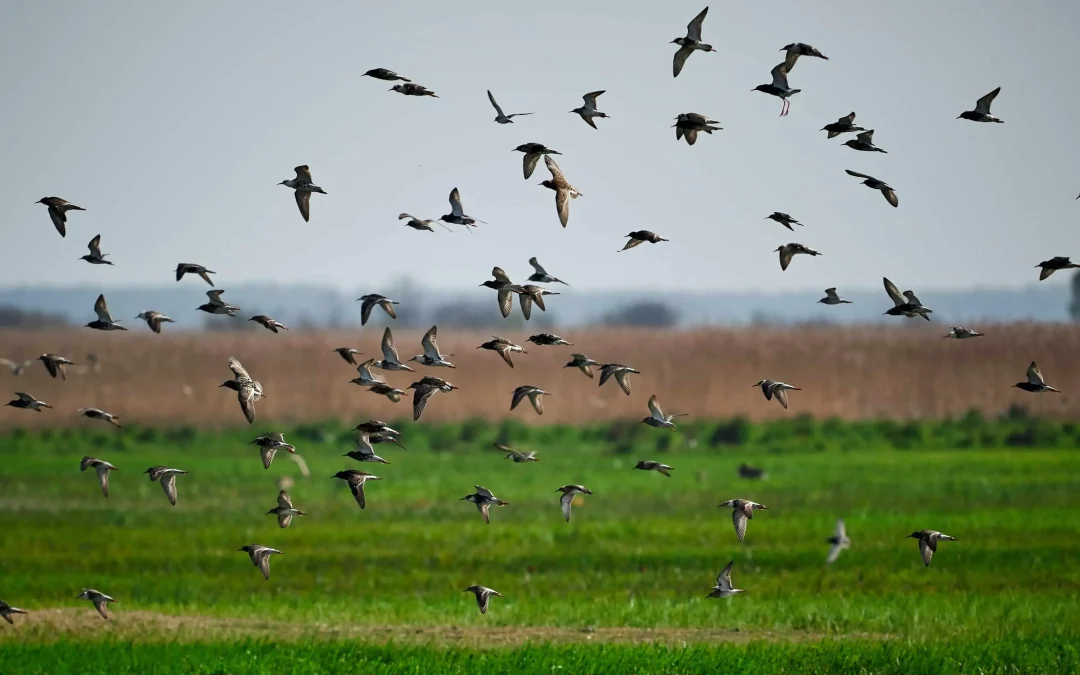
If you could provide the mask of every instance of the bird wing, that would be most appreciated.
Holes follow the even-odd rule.
[[[531,311],[534,297],[527,293],[519,294],[519,302],[523,316],[528,321],[531,317]]]
[[[872,176],[854,171],[846,169],[845,170],[846,173],[854,177],[858,177],[877,182],[879,180]]]
[[[112,319],[110,315],[104,295],[100,293],[94,305],[94,310],[98,317],[99,321],[107,323],[113,323]]]
[[[255,418],[255,411],[254,407],[255,391],[254,385],[250,382],[242,384],[237,394],[238,401],[245,416],[249,424],[253,423]]]
[[[831,287],[824,290],[826,294],[829,298],[838,298],[835,287]]]
[[[97,611],[104,619],[108,619],[107,610],[107,601],[106,596],[100,594],[93,596],[92,601]]]
[[[291,499],[287,492],[281,489],[277,498],[277,502],[280,508],[292,508],[293,504]]]
[[[514,410],[518,406],[525,396],[529,394],[530,387],[526,386],[522,386],[515,389],[512,395],[512,401],[510,410]]]
[[[1027,370],[1027,376],[1029,383],[1039,386],[1043,386],[1045,383],[1041,371],[1034,360]]]
[[[269,468],[275,456],[277,449],[276,447],[264,447],[260,449],[261,459],[265,469]]]
[[[785,90],[789,89],[787,77],[788,71],[785,60],[785,63],[780,63],[771,70],[772,82],[772,86],[778,89]]]
[[[512,369],[514,366],[511,356],[511,350],[509,344],[504,344],[503,346],[496,350],[497,352]]]
[[[48,209],[49,216],[57,231],[64,237],[66,236],[66,214],[60,209],[50,205]]]
[[[505,117],[504,113],[500,106],[497,103],[490,90],[487,90],[487,95],[490,102],[497,111],[498,116]]]
[[[629,379],[630,373],[624,370],[619,370],[614,373],[615,379],[626,395],[630,395],[631,391],[631,384]]]
[[[827,557],[826,564],[830,564],[834,562],[838,557],[840,553],[843,549],[843,546],[837,541],[831,545],[829,552]]]
[[[867,144],[872,146],[873,140],[874,130],[871,129],[858,134],[857,133],[856,140],[859,142]]]
[[[987,115],[990,114],[990,106],[1002,89],[999,87],[989,93],[978,99],[975,108],[975,112]]]
[[[560,498],[561,509],[566,521],[569,522],[571,515],[572,502],[574,495],[571,493],[564,493]]]
[[[586,108],[593,110],[596,110],[596,99],[607,90],[601,90],[588,93],[583,96],[583,100]]]
[[[701,41],[701,33],[703,22],[708,12],[709,7],[705,7],[687,26],[687,38],[699,42]]]
[[[396,363],[399,362],[399,359],[391,329],[388,326],[384,331],[381,345],[381,349],[385,360]]]
[[[906,301],[895,285],[887,278],[883,278],[883,280],[885,291],[894,302],[895,306],[906,304]]]
[[[568,183],[562,171],[554,159],[549,155],[544,155],[545,163],[552,176],[553,181],[557,184],[566,185]]]
[[[482,486],[474,485],[477,494],[483,497],[493,498],[494,496],[490,490]]]
[[[101,235],[99,234],[89,241],[88,248],[92,257],[98,258],[102,257],[100,249],[100,245]]]
[[[307,165],[295,166],[296,180],[300,183],[312,184],[312,178],[310,170]]]
[[[356,501],[362,510],[366,507],[366,499],[364,489],[365,477],[361,476],[358,478],[350,478],[348,482],[351,491]]]
[[[922,306],[922,304],[917,297],[911,290],[906,290],[903,294],[910,303],[914,305]]]
[[[251,378],[240,362],[234,357],[229,356],[228,363],[229,367],[237,380],[246,380],[250,382]]]
[[[495,266],[497,267],[493,267],[491,274],[497,282],[508,284],[512,283],[509,278],[501,267]]]
[[[207,295],[211,304],[215,305],[219,305],[224,304],[220,296],[226,291],[222,290],[212,290],[206,292],[206,296]]]
[[[890,187],[886,186],[881,188],[881,191],[886,200],[894,207],[898,207],[898,198],[895,191]]]
[[[414,392],[413,408],[414,416],[414,421],[419,419],[425,409],[427,404],[430,399],[438,389],[437,387],[428,385],[421,385],[416,388]]]
[[[437,325],[433,325],[429,331],[422,338],[422,345],[425,355],[433,359],[440,360],[441,356],[436,342],[437,334]]]
[[[846,538],[846,530],[844,522],[842,519],[838,519],[835,530],[834,535],[838,539],[842,539]]]
[[[686,61],[694,50],[692,47],[682,46],[675,53],[673,59],[673,76],[677,78],[684,66]]]
[[[109,480],[109,473],[111,466],[107,463],[101,462],[96,465],[95,469],[99,479],[99,483],[104,496],[108,498]]]
[[[732,514],[732,518],[735,530],[739,541],[743,542],[748,522],[748,518],[743,510],[739,508],[734,508]]]
[[[306,190],[295,190],[294,195],[298,208],[305,222],[309,222],[310,216],[310,202],[311,192]]]
[[[781,404],[784,409],[788,409],[788,399],[786,391],[783,389],[777,388],[772,391],[777,401]]]
[[[512,294],[509,290],[500,289],[497,293],[497,298],[501,314],[505,319],[512,311]]]
[[[171,504],[175,506],[177,498],[176,477],[176,473],[167,473],[161,477],[160,482],[163,489]]]
[[[534,256],[529,259],[528,263],[533,267],[536,274],[544,276],[548,276],[545,269],[539,264],[537,257]]]
[[[936,543],[933,539],[930,540],[919,538],[919,547],[925,566],[929,566],[931,562],[933,555],[936,550]]]
[[[564,228],[567,226],[569,217],[569,204],[571,196],[569,191],[565,189],[557,189],[555,192],[556,207],[560,222]]]
[[[280,528],[286,528],[290,525],[293,518],[292,514],[284,513],[286,514],[278,514],[278,523]]]
[[[532,390],[528,394],[531,404],[538,415],[543,415],[543,396],[544,392],[536,390]]]
[[[540,153],[526,153],[523,157],[523,168],[524,178],[526,179],[530,178],[534,171],[540,157]]]
[[[268,581],[270,574],[269,558],[271,553],[270,549],[263,548],[252,552],[251,554],[252,562],[257,566],[264,576]]]
[[[489,604],[490,594],[486,589],[482,589],[476,592],[476,597],[478,606],[482,614],[487,612]],[[487,520],[487,512],[484,510],[485,520]]]
[[[631,237],[624,246],[621,250],[624,251],[635,247],[639,245],[644,242],[644,240]]]
[[[373,308],[375,304],[375,299],[367,298],[362,301],[361,312],[362,325],[365,325],[369,319]]]
[[[658,403],[656,395],[655,394],[650,397],[648,402],[648,406],[652,417],[661,421],[665,420],[662,410]]]
[[[450,193],[449,198],[449,203],[450,201],[452,215],[460,218],[464,216],[464,214],[459,191],[457,187],[454,187]]]
[[[716,579],[716,585],[722,590],[730,591],[733,588],[731,583],[730,576],[735,561],[730,561],[718,575]]]
[[[27,402],[33,402],[35,401],[34,397],[26,393],[22,392],[16,392],[16,396],[21,400]]]
[[[779,258],[782,271],[785,271],[788,267],[791,261],[794,251],[788,247],[782,247],[779,251]]]
[[[836,124],[843,125],[852,125],[854,122],[856,116],[855,112],[852,112],[847,115],[843,116],[838,119]]]

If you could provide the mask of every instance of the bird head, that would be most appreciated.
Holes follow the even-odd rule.
[[[754,388],[762,386],[765,382],[765,380],[760,380],[762,381],[759,381],[753,385],[752,384],[752,388]]]
[[[752,90],[750,91],[765,91],[767,90],[769,85],[767,85],[761,84],[763,85],[759,85]]]
[[[906,536],[905,538],[921,538],[921,533],[919,532],[914,532],[911,534]]]

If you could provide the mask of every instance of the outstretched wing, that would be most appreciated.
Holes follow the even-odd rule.
[[[652,417],[661,421],[665,420],[662,410],[659,405],[655,394],[649,398],[648,405]]]
[[[100,294],[97,299],[94,306],[94,310],[98,317],[99,321],[107,323],[113,323],[112,319],[108,309],[104,295]]]
[[[895,285],[895,284],[888,279],[883,277],[883,281],[885,290],[896,306],[906,304],[906,300]]]
[[[497,111],[498,116],[505,117],[504,113],[500,106],[497,103],[492,94],[490,90],[487,90],[487,95],[490,102]]]
[[[381,347],[385,360],[393,362],[399,362],[398,354],[391,329],[387,327],[384,332]]]
[[[730,576],[735,561],[730,561],[718,575],[716,579],[716,584],[720,589],[729,591],[733,588],[731,583]]]
[[[460,194],[458,188],[454,187],[450,193],[449,200],[451,207],[451,214],[459,218],[463,217],[464,215]]]
[[[990,112],[990,106],[1002,89],[999,87],[989,93],[978,99],[976,105],[975,112],[988,115]]]
[[[1027,371],[1027,376],[1029,383],[1039,386],[1044,386],[1045,382],[1040,370],[1035,361],[1032,361]]]
[[[237,380],[246,380],[250,382],[251,378],[240,362],[234,357],[230,356],[228,360],[228,364],[234,375]]]
[[[687,26],[687,37],[692,40],[700,42],[703,22],[708,12],[709,7],[705,7]]]

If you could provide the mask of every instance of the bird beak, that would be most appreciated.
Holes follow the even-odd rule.
[[[956,120],[957,119],[961,119],[962,116],[957,116]]]

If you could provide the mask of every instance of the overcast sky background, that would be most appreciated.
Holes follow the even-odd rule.
[[[176,262],[197,262],[217,271],[216,287],[251,281],[327,283],[343,289],[378,289],[403,276],[448,289],[475,287],[499,264],[514,278],[527,276],[530,255],[580,289],[786,290],[878,288],[883,273],[905,288],[1017,287],[1037,282],[1036,263],[1055,255],[1080,255],[1080,127],[1075,123],[1080,94],[1071,72],[1080,4],[999,0],[889,3],[846,0],[713,4],[702,32],[719,53],[693,53],[678,80],[671,76],[672,54],[702,2],[317,2],[41,2],[0,5],[0,76],[4,90],[0,142],[7,172],[0,186],[5,252],[0,284],[87,284],[107,288],[171,283]],[[527,182],[515,146],[530,140],[562,151],[559,164],[585,196],[573,201],[568,229],[559,226],[543,163]],[[832,60],[801,59],[789,80],[798,89],[788,118],[779,118],[780,100],[752,90],[782,58],[779,48],[795,40],[814,44]],[[396,221],[399,211],[433,219],[448,212],[447,194],[458,185],[467,213],[488,222],[475,232],[416,232]],[[856,153],[817,130],[852,110],[889,154]],[[311,223],[303,223],[289,190],[276,184],[305,162],[328,195],[313,195]],[[720,119],[725,129],[688,146],[675,140],[672,119],[689,110]],[[440,99],[403,97],[362,72],[387,67],[437,91]],[[70,215],[68,238],[60,239],[38,199],[54,194],[88,209]],[[992,110],[1007,123],[988,126],[954,119],[997,85],[1003,88]],[[582,93],[603,89],[598,107],[612,116],[595,131],[567,111],[580,105]],[[897,188],[899,210],[843,172],[846,167],[877,176]],[[820,258],[799,257],[782,273],[773,249],[794,240],[822,251]],[[649,228],[672,241],[619,253],[626,232]],[[91,266],[77,259],[97,232],[116,267]],[[536,112],[512,125],[498,126],[484,92],[489,87],[507,112]],[[784,210],[807,224],[793,234],[763,216]],[[1042,283],[1068,283],[1062,274]]]

